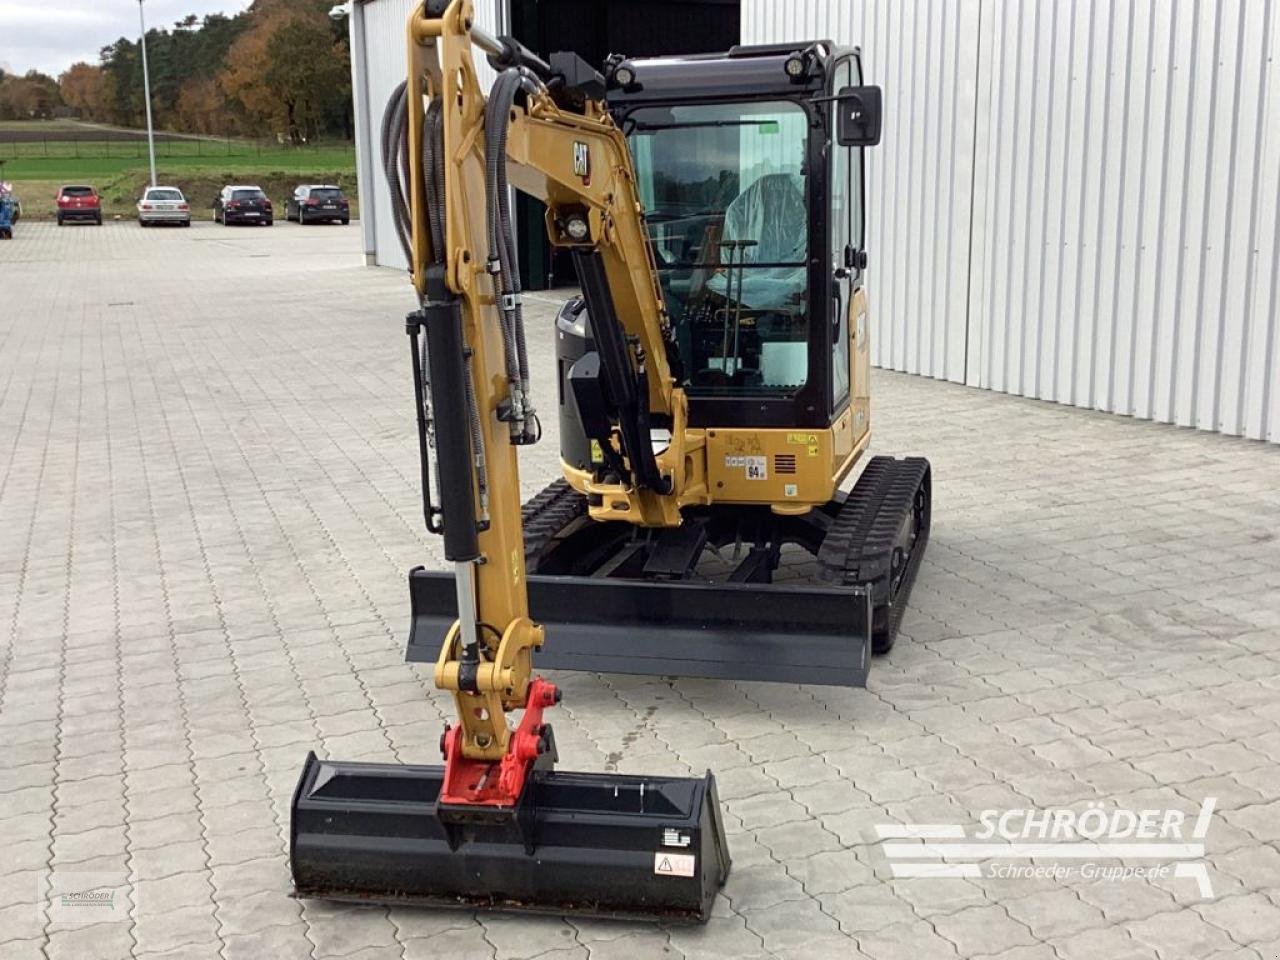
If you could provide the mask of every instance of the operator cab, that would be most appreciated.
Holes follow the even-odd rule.
[[[860,151],[837,146],[835,96],[843,88],[862,84],[858,51],[822,41],[807,45],[740,46],[718,55],[611,62],[609,104],[616,121],[628,138],[667,309],[674,326],[693,425],[827,426],[848,401],[848,337],[836,331],[860,277],[835,276],[862,245],[862,175]]]
[[[665,304],[673,326],[678,363],[672,365],[689,399],[690,426],[827,427],[850,405],[849,303],[861,283],[864,258],[862,149],[840,146],[837,96],[863,83],[859,50],[824,42],[735,48],[720,54],[637,60],[612,57],[606,66],[608,107],[629,144]],[[572,333],[586,334],[580,305],[575,304],[560,318],[562,358],[566,371],[578,352]],[[562,417],[566,462],[580,461],[583,448],[569,417]]]

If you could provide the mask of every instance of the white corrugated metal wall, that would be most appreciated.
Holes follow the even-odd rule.
[[[869,248],[875,360],[879,365],[1039,398],[1280,442],[1280,62],[1280,0],[743,0],[743,43],[827,37],[863,46],[866,81],[885,87],[885,137],[869,157]]]
[[[351,29],[361,213],[366,259],[378,265],[404,269],[407,265],[396,236],[391,214],[390,196],[384,182],[380,144],[381,120],[387,97],[406,76],[406,25],[409,12],[417,0],[357,0],[352,9]],[[476,0],[476,22],[492,32],[502,32],[506,9],[504,0]],[[477,74],[484,87],[492,81],[492,71],[483,59],[477,59]]]

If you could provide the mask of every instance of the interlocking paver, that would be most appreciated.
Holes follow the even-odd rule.
[[[1013,920],[1002,907],[992,904],[982,906],[974,906],[933,918],[932,922],[936,931],[953,944],[961,956],[974,956],[985,950],[999,952],[1019,946],[1034,945],[1035,940],[1026,926]]]
[[[1082,901],[1073,889],[1059,888],[1036,893],[1012,900],[1005,905],[1010,916],[1027,926],[1035,936],[1041,939],[1064,936],[1089,928],[1103,925],[1104,919],[1101,911]]]
[[[201,870],[152,880],[134,880],[132,886],[135,915],[140,916],[165,914],[173,910],[188,907],[208,907],[212,902],[213,889],[207,874]]]
[[[817,853],[801,859],[797,862],[788,858],[786,865],[789,874],[798,880],[806,892],[811,896],[827,893],[839,893],[855,886],[874,882],[874,873],[851,848]]]
[[[45,940],[41,938],[22,940],[11,940],[0,942],[0,960],[47,960],[45,949]]]
[[[525,960],[551,951],[576,947],[575,930],[556,920],[502,916],[488,916],[480,918],[486,940],[494,946],[500,956],[510,957],[514,960]]]
[[[216,908],[216,917],[220,936],[224,937],[254,933],[269,927],[295,925],[301,918],[301,906],[295,899],[280,897],[276,891],[268,890],[243,896],[232,895],[226,898],[219,898]]]
[[[921,877],[894,880],[891,888],[899,898],[909,904],[917,915],[927,919],[939,914],[955,914],[968,908],[984,907],[990,904],[981,887],[963,880]]]
[[[882,930],[897,925],[914,923],[918,918],[910,902],[897,894],[888,883],[881,883],[855,887],[838,893],[818,895],[818,900],[825,913],[835,918],[842,930],[861,939],[863,934]]]
[[[1237,942],[1249,944],[1280,940],[1280,911],[1272,900],[1260,893],[1250,895],[1221,897],[1215,901],[1193,908],[1203,917],[1230,935]],[[1280,882],[1280,878],[1273,878],[1273,883]]]
[[[396,943],[395,928],[384,909],[360,909],[356,907],[335,907],[308,904],[302,914],[308,929],[307,937],[315,944],[315,958],[340,957],[369,946],[392,946]]]
[[[874,960],[906,960],[910,958],[927,957],[943,960],[958,956],[952,943],[939,935],[931,925],[922,920],[898,922],[869,933],[858,935],[857,941],[861,951]]]
[[[250,934],[227,933],[222,939],[224,960],[260,960],[266,956],[280,960],[313,960],[313,946],[307,938],[306,926],[299,922],[290,926],[269,926]]]
[[[0,907],[0,942],[11,940],[30,940],[40,937],[45,923],[35,903],[17,902]]]
[[[198,224],[189,231],[74,230],[30,223],[0,254],[11,310],[0,321],[0,664],[0,824],[7,840],[0,866],[0,909],[18,911],[1,928],[0,957],[212,957],[544,957],[999,956],[1004,958],[1272,956],[1280,931],[1280,655],[1279,449],[876,372],[874,452],[928,454],[935,464],[935,530],[894,652],[876,661],[867,691],[572,675],[559,678],[567,695],[557,729],[564,765],[638,772],[716,772],[736,867],[707,927],[645,927],[416,911],[338,909],[291,900],[286,852],[288,796],[307,748],[357,758],[429,762],[452,705],[432,688],[429,668],[402,664],[406,566],[442,563],[439,544],[421,530],[409,384],[397,322],[411,301],[402,275],[357,267],[355,229],[236,231]],[[1105,803],[1193,810],[1208,796],[1218,804],[1206,841],[1216,900],[1201,900],[1191,880],[1062,883],[1021,878],[895,879],[877,844],[877,823],[975,823],[982,810]],[[36,882],[52,864],[132,874],[130,919],[72,929],[40,920]],[[527,296],[536,391],[555,397],[550,324],[557,297]],[[557,475],[556,424],[548,417],[546,442],[521,452],[527,494]],[[305,303],[287,293],[302,284],[318,295]]]
[[[1057,954],[1065,960],[1092,960],[1099,957],[1115,958],[1119,960],[1157,960],[1158,954],[1151,946],[1134,940],[1128,931],[1122,926],[1092,928],[1071,936],[1054,939],[1052,945]],[[1191,944],[1177,944],[1167,956],[1192,958],[1199,955],[1194,952],[1195,946]]]
[[[441,957],[457,958],[457,960],[494,960],[495,948],[485,939],[483,927],[473,922],[469,927],[451,928],[429,938],[409,938],[402,942],[404,960],[436,960]]]
[[[1179,956],[1198,957],[1238,948],[1241,944],[1233,944],[1231,938],[1218,927],[1204,922],[1198,913],[1190,909],[1185,909],[1179,912],[1159,914],[1131,925],[1129,929],[1134,939],[1150,946],[1167,956]]]
[[[212,903],[180,907],[161,913],[138,916],[132,926],[132,931],[139,954],[170,951],[176,948],[191,945],[201,946],[215,943],[217,927]]]
[[[108,922],[53,931],[49,936],[45,949],[48,960],[82,960],[87,957],[92,957],[96,960],[127,960],[138,955],[128,924]]]

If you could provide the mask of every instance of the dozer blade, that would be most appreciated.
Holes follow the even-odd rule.
[[[697,778],[650,777],[537,770],[531,775],[517,808],[451,807],[437,803],[444,767],[325,761],[309,754],[292,801],[291,866],[297,896],[359,901],[410,902],[451,907],[705,922],[731,867],[713,775]]]
[[[603,578],[528,575],[530,617],[548,627],[549,642],[534,655],[539,669],[853,686],[865,687],[870,655],[871,595],[862,587],[767,584],[708,584],[686,581],[661,582]],[[410,572],[412,619],[406,657],[410,662],[435,662],[440,640],[457,617],[456,592],[452,574],[416,568]]]

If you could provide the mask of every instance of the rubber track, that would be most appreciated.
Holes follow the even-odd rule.
[[[530,572],[536,572],[537,561],[548,544],[570,523],[587,512],[587,502],[584,496],[571,488],[565,479],[561,478],[554,481],[522,506],[522,520],[524,532],[526,564]]]
[[[887,607],[887,621],[874,638],[877,653],[891,646],[928,538],[930,505],[927,499],[931,465],[923,458],[876,457],[870,461],[837,515],[819,551],[818,559],[823,579],[846,586],[870,585],[878,621]],[[896,572],[893,568],[893,555],[904,520],[916,506],[917,493],[923,489],[926,495],[916,537],[906,561]]]
[[[887,621],[873,639],[877,653],[889,649],[895,637],[928,539],[931,506],[927,498],[931,471],[927,459],[876,457],[869,462],[837,514],[818,553],[819,577],[828,583],[871,586],[878,621],[887,607]],[[561,477],[522,506],[526,560],[529,572],[536,572],[539,558],[554,538],[587,511],[587,500]],[[926,502],[910,554],[895,576],[892,561],[898,534],[922,487],[926,489]]]

